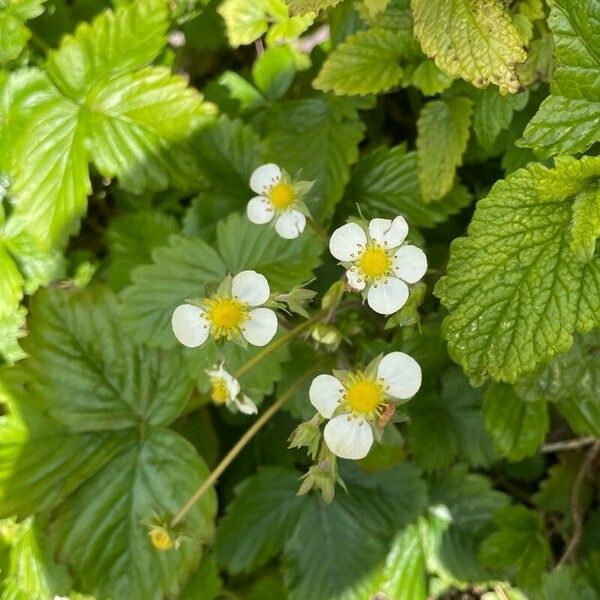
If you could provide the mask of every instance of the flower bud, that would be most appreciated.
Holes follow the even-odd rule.
[[[313,328],[311,334],[312,338],[319,343],[330,347],[332,350],[336,350],[339,346],[341,342],[341,335],[338,329],[332,325],[324,324],[319,324]]]
[[[321,432],[319,427],[320,419],[319,415],[315,415],[311,420],[304,422],[297,426],[288,440],[290,443],[288,448],[296,448],[307,447],[307,453],[314,459],[316,457],[321,439]]]

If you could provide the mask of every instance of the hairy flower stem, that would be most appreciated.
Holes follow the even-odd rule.
[[[194,505],[215,482],[242,450],[252,439],[256,434],[270,419],[319,368],[322,364],[318,363],[308,370],[292,383],[288,389],[260,416],[224,457],[214,470],[210,474],[171,521],[171,526],[174,527],[184,518]]]
[[[310,228],[323,240],[324,240],[327,245],[329,244],[329,236],[325,230],[311,217],[307,217],[307,222]]]

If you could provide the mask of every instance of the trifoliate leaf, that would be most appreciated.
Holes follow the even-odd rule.
[[[417,153],[419,166],[419,177],[423,201],[428,202],[441,199],[452,188],[455,177],[456,167],[462,164],[462,157],[467,147],[472,109],[472,102],[468,98],[459,97],[449,100],[438,100],[430,102],[422,109],[418,121]]]
[[[593,258],[596,248],[596,241],[600,234],[600,187],[592,188],[581,191],[575,198],[573,205],[573,217],[571,227],[571,250],[582,259],[589,261]]]
[[[94,82],[128,71],[140,68],[152,62],[164,46],[169,17],[166,2],[159,0],[145,0],[124,5],[113,12],[109,10],[103,12],[90,23],[83,23],[79,25],[74,34],[64,37],[58,50],[51,51],[48,56],[46,69],[52,81],[63,94],[74,99],[82,99]]]
[[[24,21],[35,18],[44,12],[44,0],[2,0],[0,3],[0,65],[17,57],[23,49],[31,36],[30,30],[24,25]]]
[[[354,102],[344,99],[316,98],[282,103],[263,112],[254,123],[264,133],[268,154],[277,163],[293,176],[297,175],[304,180],[315,181],[308,207],[312,214],[317,220],[330,218],[337,203],[341,198],[350,174],[349,165],[358,159],[358,145],[364,135],[364,125],[357,115]]]
[[[304,14],[310,12],[317,12],[336,5],[342,0],[286,0],[286,4],[288,5],[290,14],[294,15],[297,14]]]
[[[428,0],[411,0],[414,17],[414,32],[426,55],[434,59],[439,68],[450,75],[463,78],[477,87],[485,87],[490,84],[498,85],[502,93],[518,91],[520,86],[515,70],[518,64],[523,62],[526,58],[523,42],[512,22],[510,15],[502,3],[497,0],[441,0],[433,3]]]
[[[218,11],[226,23],[228,36],[231,46],[236,47],[242,45],[249,44],[267,32],[270,22],[274,21],[278,22],[288,18],[288,8],[283,0],[226,0],[219,5]]]
[[[235,274],[247,269],[256,270],[267,277],[272,291],[288,292],[293,286],[302,284],[312,279],[314,270],[320,262],[319,257],[323,251],[323,245],[312,231],[306,231],[295,240],[287,240],[280,237],[273,228],[267,225],[257,225],[252,223],[244,216],[235,213],[218,226],[217,241],[219,252],[229,272]]]
[[[206,284],[220,282],[227,273],[226,267],[221,258],[213,249],[200,239],[189,239],[179,236],[172,236],[168,245],[152,251],[153,264],[138,267],[130,274],[133,284],[124,289],[121,294],[122,303],[119,310],[124,327],[135,342],[168,349],[176,347],[177,341],[171,329],[171,317],[174,309],[188,299],[202,297]]]
[[[458,212],[471,201],[471,197],[463,187],[457,186],[440,202],[425,204],[421,199],[416,152],[407,152],[404,144],[390,148],[382,147],[361,159],[354,170],[347,191],[348,204],[358,203],[365,216],[393,218],[399,214],[405,216],[410,225],[429,228],[447,220],[449,216]]]
[[[593,0],[558,0],[553,3],[548,23],[554,35],[557,66],[551,84],[551,95],[546,98],[524,132],[521,144],[535,148],[543,158],[558,154],[569,154],[583,152],[592,144],[600,139],[598,132],[600,127],[600,94],[597,83],[600,72],[600,43],[597,33],[597,28],[600,21],[600,6]]]
[[[537,583],[550,557],[550,550],[546,540],[541,533],[542,525],[542,516],[522,506],[510,506],[499,510],[495,518],[498,530],[486,538],[481,546],[481,560],[492,568],[509,570],[515,576],[518,586],[529,587]]]
[[[485,428],[481,413],[482,396],[481,392],[470,387],[466,379],[458,369],[450,369],[442,379],[441,392],[435,391],[419,397],[406,408],[410,418],[408,425],[408,438],[417,464],[426,469],[438,469],[448,467],[455,459],[457,455],[464,461],[475,467],[489,465],[495,457],[493,446]]]
[[[483,408],[483,412],[487,429],[492,437],[499,453],[513,461],[518,461],[534,453],[542,443],[549,427],[549,419],[545,401],[524,401],[515,392],[511,386],[504,384],[493,384],[486,393]]]
[[[168,69],[154,67],[126,73],[114,77],[109,81],[100,81],[89,89],[86,99],[94,108],[89,119],[89,144],[90,156],[101,174],[107,177],[118,177],[121,185],[126,190],[139,194],[145,189],[157,191],[166,189],[170,182],[181,188],[187,187],[194,177],[195,167],[187,142],[190,136],[207,118],[206,108],[202,103],[202,97],[195,89],[188,87],[185,78],[171,75]]]
[[[479,202],[466,238],[454,240],[447,275],[440,280],[435,291],[450,312],[444,323],[443,332],[449,343],[449,351],[454,360],[460,363],[474,382],[482,382],[487,376],[513,383],[519,375],[569,349],[576,331],[584,332],[599,324],[597,301],[600,294],[600,262],[598,258],[584,264],[570,249],[570,226],[575,195],[595,186],[600,171],[600,159],[585,156],[581,161],[566,157],[557,160],[554,169],[535,164],[517,171],[495,185],[487,197]]]
[[[328,57],[314,82],[314,87],[324,91],[333,91],[338,95],[364,95],[386,91],[400,83],[403,73],[400,63],[403,47],[403,33],[381,28],[376,28],[357,33],[345,39],[343,43],[336,47]]]
[[[171,216],[155,211],[147,211],[123,215],[112,220],[107,231],[107,237],[110,259],[108,278],[112,288],[117,291],[131,283],[130,274],[134,267],[151,262],[151,251],[156,247],[166,245],[170,236],[177,233],[179,229],[177,222]]]
[[[596,592],[587,582],[585,578],[578,570],[576,566],[563,566],[551,572],[543,574],[539,586],[538,585],[529,597],[533,600],[556,600],[560,598],[562,600],[596,600],[598,596]]]
[[[262,565],[279,552],[294,530],[303,507],[308,500],[308,496],[297,496],[300,474],[296,471],[281,467],[263,467],[257,474],[243,481],[236,490],[237,496],[228,507],[227,513],[220,522],[216,539],[216,551],[219,562],[232,574],[251,571]],[[240,537],[241,529],[249,534]]]
[[[43,536],[32,517],[17,525],[11,550],[9,563],[6,573],[3,573],[1,600],[44,600],[67,594],[71,588],[69,576],[64,566],[60,566],[55,563],[52,554],[53,549],[47,539]]]
[[[58,555],[69,565],[79,590],[96,592],[99,597],[125,597],[134,600],[175,593],[180,579],[198,562],[200,544],[212,536],[212,521],[216,508],[212,490],[189,514],[184,523],[190,537],[182,540],[178,552],[160,554],[149,541],[147,524],[157,509],[174,515],[207,475],[207,468],[191,446],[182,438],[164,427],[181,413],[189,397],[190,384],[178,353],[165,354],[134,346],[116,318],[116,302],[113,295],[101,289],[67,291],[56,289],[37,293],[32,308],[31,333],[24,344],[30,358],[23,363],[24,387],[13,370],[3,377],[3,399],[9,403],[10,413],[3,418],[0,453],[0,514],[25,514],[53,508],[51,527],[58,538]],[[94,548],[94,552],[81,553],[81,547]]]

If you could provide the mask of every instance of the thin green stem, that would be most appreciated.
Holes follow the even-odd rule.
[[[310,228],[325,241],[326,244],[329,244],[329,236],[325,230],[311,217],[307,217],[307,222]]]
[[[270,419],[294,394],[305,382],[320,366],[319,364],[313,366],[292,383],[288,389],[260,416],[230,450],[211,473],[208,478],[204,481],[171,521],[171,526],[175,527],[186,515],[200,498],[205,494],[242,450],[252,439],[256,434]]]

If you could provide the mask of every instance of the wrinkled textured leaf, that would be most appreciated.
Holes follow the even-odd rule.
[[[316,12],[334,6],[340,2],[340,0],[285,0],[289,8],[290,14],[303,14],[309,12]]]

